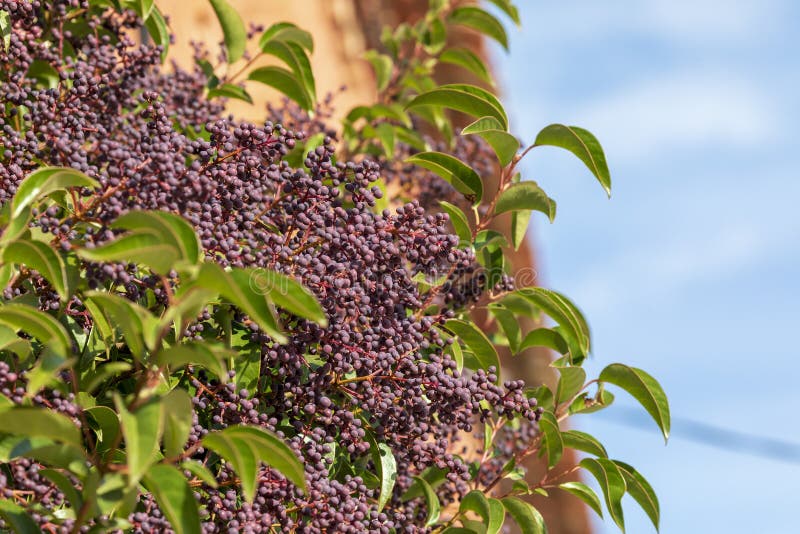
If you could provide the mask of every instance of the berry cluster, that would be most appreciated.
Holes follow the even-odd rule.
[[[325,328],[282,311],[280,318],[290,342],[281,345],[240,314],[234,317],[235,327],[261,366],[257,376],[246,379],[233,373],[226,384],[189,368],[181,380],[194,395],[194,423],[187,447],[191,459],[206,463],[210,456],[198,443],[207,432],[242,423],[261,426],[283,437],[305,464],[308,492],[304,495],[275,470],[263,467],[254,504],[243,501],[233,472],[225,465],[217,473],[218,488],[197,482],[204,532],[425,532],[425,502],[421,499],[402,500],[415,476],[432,467],[446,471],[446,481],[437,488],[441,502],[451,502],[469,491],[469,460],[454,453],[454,443],[478,421],[495,416],[520,419],[529,433],[540,412],[515,381],[498,387],[496,369],[462,373],[446,348],[453,342],[443,325],[467,303],[477,300],[486,289],[472,250],[458,247],[459,239],[450,233],[447,215],[431,212],[432,199],[454,194],[446,182],[411,166],[365,160],[346,162],[335,159],[335,139],[324,123],[291,109],[270,109],[275,121],[258,125],[226,118],[220,101],[205,98],[206,77],[201,70],[161,69],[159,48],[134,44],[126,35],[140,24],[134,13],[95,12],[87,0],[32,1],[0,0],[0,9],[11,14],[10,46],[0,50],[0,205],[9,202],[22,178],[43,164],[72,167],[99,181],[99,190],[83,190],[72,213],[56,205],[34,214],[33,225],[66,252],[76,246],[92,248],[116,237],[109,224],[131,210],[163,210],[183,215],[195,228],[207,259],[223,266],[265,268],[293,276],[314,292],[329,318]],[[82,264],[89,287],[112,289],[136,301],[163,308],[175,282],[129,264]],[[63,504],[64,496],[38,474],[40,464],[21,458],[0,467],[2,494],[29,508],[41,526],[55,522],[50,512]],[[374,473],[369,444],[376,440],[391,446],[399,474],[392,498],[381,512],[376,507],[377,488],[352,466]],[[5,300],[33,291],[43,309],[63,312],[88,328],[80,298],[63,304],[44,280],[31,273],[32,286],[17,280],[2,293]],[[377,183],[381,177],[421,187],[420,200],[380,211],[374,206],[384,193]],[[150,495],[144,495],[128,520],[136,532],[169,531],[167,521]],[[79,419],[80,409],[62,393],[53,391],[32,401]],[[24,391],[8,364],[0,362],[2,393],[14,403],[24,402]],[[329,134],[296,168],[285,157],[313,133]],[[215,336],[214,317],[207,311],[185,333],[199,340]],[[480,169],[486,165],[486,149],[471,141],[458,149]],[[66,15],[75,7],[93,14],[80,26]],[[44,66],[56,74],[50,87],[34,74]],[[423,291],[418,279],[445,280],[433,290]],[[59,520],[57,529],[68,531],[70,520]]]

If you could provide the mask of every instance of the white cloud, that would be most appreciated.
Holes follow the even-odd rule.
[[[738,146],[767,143],[776,124],[775,113],[769,103],[769,96],[762,93],[746,81],[700,72],[684,72],[646,80],[637,85],[622,87],[604,99],[594,96],[589,106],[575,111],[574,117],[602,138],[607,149],[615,158],[638,159],[684,148],[716,146]]]

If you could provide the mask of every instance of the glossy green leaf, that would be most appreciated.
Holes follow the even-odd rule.
[[[568,350],[567,344],[563,337],[555,330],[547,328],[539,328],[528,332],[518,348],[520,352],[528,348],[536,346],[541,346],[549,348],[561,354],[565,354]]]
[[[482,117],[465,127],[461,132],[462,135],[477,135],[484,139],[493,149],[498,158],[501,166],[506,166],[512,161],[520,146],[518,139],[506,131],[497,119],[493,117]]]
[[[559,424],[552,412],[544,411],[539,421],[539,426],[542,433],[542,450],[547,457],[549,468],[553,468],[560,460],[563,453],[564,444],[559,427]]]
[[[11,303],[0,306],[0,324],[4,324],[17,330],[21,330],[36,338],[41,342],[48,345],[57,353],[65,356],[71,352],[71,343],[69,335],[64,327],[50,315],[43,312],[33,307],[17,303]]]
[[[31,342],[18,336],[15,330],[4,325],[0,324],[0,351],[8,351],[18,355],[21,361],[26,361],[32,350]]]
[[[422,152],[405,159],[404,161],[427,169],[435,173],[451,184],[457,190],[463,194],[471,201],[477,204],[481,200],[483,192],[483,186],[480,176],[471,168],[453,156],[439,152]]]
[[[472,51],[468,49],[455,47],[447,49],[440,54],[438,59],[442,63],[446,63],[456,65],[461,67],[476,75],[482,80],[491,85],[495,85],[492,77],[486,65],[481,58]]]
[[[190,343],[179,344],[159,352],[156,358],[156,363],[160,366],[168,365],[172,373],[186,365],[194,365],[202,367],[211,372],[224,383],[227,379],[227,373],[226,360],[233,356],[234,352],[219,346],[215,346],[206,342],[188,342]]]
[[[581,354],[572,354],[573,358],[588,354],[590,349],[590,332],[585,319],[579,309],[566,297],[554,291],[537,287],[528,287],[516,291],[516,294],[525,298],[553,319],[562,327],[576,340]]]
[[[178,215],[163,211],[131,211],[115,220],[110,227],[136,231],[149,231],[154,233],[166,243],[172,246],[179,251],[179,258],[194,265],[202,259],[201,245],[199,239],[190,223]]]
[[[37,437],[48,438],[60,442],[82,446],[82,440],[80,430],[70,418],[60,413],[42,408],[22,406],[17,406],[0,412],[0,429],[6,433],[28,437]]]
[[[394,157],[396,141],[395,128],[392,124],[384,122],[377,125],[375,129],[376,137],[380,140],[384,153],[387,158],[391,158]],[[388,203],[389,200],[385,199]]]
[[[173,267],[175,263],[179,258],[178,252],[175,247],[162,241],[158,234],[147,232],[136,232],[123,235],[109,242],[92,249],[86,248],[77,249],[77,253],[82,259],[98,262],[117,262],[142,264],[150,268],[155,272],[161,274],[167,274]]]
[[[83,503],[83,500],[80,494],[76,489],[73,482],[65,474],[58,470],[49,468],[39,470],[39,474],[50,480],[63,494],[74,511],[80,510]]]
[[[527,389],[526,396],[529,398],[536,398],[538,406],[546,410],[554,410],[554,396],[549,387],[545,385]]]
[[[176,534],[198,534],[202,533],[198,507],[193,491],[183,474],[173,466],[164,464],[156,464],[150,468],[144,478],[144,484],[156,499],[160,509]]]
[[[498,354],[493,345],[484,332],[483,332],[473,323],[456,319],[452,319],[445,322],[445,327],[460,339],[472,352],[480,365],[482,369],[486,370],[490,367],[494,366],[499,382],[500,378],[500,364]]]
[[[380,494],[378,500],[378,512],[382,510],[391,497],[395,484],[397,476],[397,466],[395,458],[391,449],[386,443],[378,443],[374,438],[370,438],[371,452],[373,463],[378,471],[377,474],[380,481]]]
[[[502,500],[503,505],[519,527],[522,534],[546,534],[547,530],[542,516],[532,505],[516,497],[507,497]]]
[[[666,442],[670,431],[670,412],[667,397],[660,385],[652,376],[642,370],[619,363],[608,365],[600,374],[598,379],[602,382],[613,384],[623,389],[635,398],[647,411],[657,424]]]
[[[44,242],[32,240],[20,240],[7,244],[2,250],[2,261],[8,263],[26,264],[29,268],[36,270],[50,283],[60,296],[63,302],[68,301],[71,296],[72,290],[70,283],[74,278],[68,271],[67,264],[55,250]]]
[[[602,509],[600,499],[594,491],[584,483],[575,481],[563,483],[558,486],[561,489],[579,498],[585,503],[601,517],[603,517]]]
[[[439,204],[443,211],[448,214],[451,223],[457,235],[462,242],[466,243],[470,243],[472,239],[472,232],[467,217],[461,209],[454,205],[441,199]]]
[[[26,389],[27,393],[32,396],[39,392],[43,387],[53,387],[62,382],[58,374],[76,360],[73,358],[68,358],[48,346],[42,353],[38,355],[35,365],[28,373],[28,383]]]
[[[131,353],[140,360],[144,360],[148,349],[153,349],[157,321],[147,309],[122,297],[111,293],[99,291],[87,291],[84,296],[93,303],[106,317],[108,321],[119,329],[123,336]]]
[[[156,7],[152,12],[150,16],[145,22],[145,28],[155,44],[162,47],[161,60],[163,64],[168,54],[170,39],[170,31],[165,19],[159,10]]]
[[[262,52],[278,58],[286,64],[304,89],[308,98],[311,102],[316,102],[316,88],[313,74],[309,59],[303,47],[295,42],[287,41],[273,40],[262,45]]]
[[[23,508],[9,500],[0,499],[0,516],[11,530],[13,532],[17,534],[40,534],[42,532],[32,518],[27,514]]]
[[[505,508],[501,500],[494,498],[489,498],[488,500],[490,508],[490,515],[488,523],[486,525],[486,534],[498,534],[501,530],[505,520]]]
[[[267,269],[253,269],[247,271],[250,275],[250,285],[253,291],[260,294],[264,294],[278,306],[298,316],[315,322],[325,328],[328,323],[326,314],[312,292],[292,277]]]
[[[448,22],[469,27],[495,40],[508,50],[508,39],[507,34],[503,25],[498,19],[486,11],[480,8],[472,6],[464,6],[455,8],[448,18]]]
[[[378,92],[383,91],[388,85],[391,79],[394,64],[390,56],[376,52],[378,51],[370,50],[365,53],[365,58],[371,65],[375,74],[376,84]]]
[[[213,99],[219,97],[240,100],[252,104],[253,102],[251,95],[243,88],[237,85],[226,83],[224,84],[218,85],[208,91],[207,96],[208,99]]]
[[[611,192],[611,182],[610,175],[603,149],[595,136],[586,130],[575,126],[567,126],[560,124],[551,124],[539,132],[534,143],[537,146],[556,146],[570,151],[582,161],[595,176],[609,196]]]
[[[3,47],[3,51],[7,51],[10,45],[11,35],[11,23],[10,14],[4,10],[0,10],[0,39],[2,42]]]
[[[516,211],[512,212],[511,229],[511,240],[515,251],[519,249],[524,240],[532,213],[532,211],[526,210]]]
[[[500,325],[508,341],[511,352],[515,354],[520,350],[521,336],[521,331],[518,318],[510,310],[499,304],[491,304],[489,308],[492,314]]]
[[[560,404],[572,399],[583,387],[586,381],[586,371],[580,367],[559,367],[558,369],[560,376],[557,387],[556,396],[556,402]]]
[[[123,401],[117,395],[115,402],[121,424],[121,428],[125,441],[125,448],[128,471],[128,488],[135,487],[151,466],[158,460],[159,444],[164,428],[164,411],[159,400],[154,399],[138,407],[132,412],[127,409]]]
[[[443,49],[446,44],[447,38],[447,30],[444,24],[440,18],[433,18],[428,21],[423,30],[420,42],[427,53],[433,55],[437,54]]]
[[[259,47],[263,49],[266,44],[273,41],[292,42],[298,44],[304,48],[310,53],[314,51],[313,39],[311,34],[292,23],[286,22],[280,22],[272,25],[261,35],[259,42]]]
[[[200,286],[216,292],[221,295],[245,313],[268,334],[279,343],[285,343],[288,338],[280,331],[269,296],[258,292],[252,285],[252,270],[234,269],[227,271],[215,264],[205,262],[201,267],[196,282]]]
[[[74,169],[65,167],[43,167],[33,172],[20,183],[11,203],[11,216],[12,220],[21,216],[25,208],[29,207],[38,200],[56,191],[80,187],[98,188],[99,182]]]
[[[428,106],[450,108],[471,115],[477,118],[488,116],[496,119],[505,131],[508,127],[508,119],[503,107],[497,98],[489,92],[476,86],[465,84],[447,84],[418,95],[407,104],[406,109]]]
[[[209,433],[202,440],[203,446],[214,451],[229,462],[241,480],[242,491],[246,500],[252,503],[255,496],[260,461],[275,469],[302,490],[305,491],[305,477],[303,465],[288,446],[279,438],[270,432],[260,428],[247,426],[232,426],[223,430]]]
[[[625,481],[618,467],[612,461],[602,458],[599,459],[587,458],[581,461],[579,465],[593,475],[598,482],[603,493],[606,505],[612,518],[624,533],[624,518],[621,500],[625,493],[626,489]]]
[[[620,461],[614,460],[613,462],[617,465],[625,480],[627,493],[636,501],[648,516],[658,532],[659,529],[660,515],[660,506],[655,492],[647,480],[634,468],[628,464]]]
[[[111,409],[105,406],[95,406],[86,409],[85,412],[90,419],[90,426],[94,430],[97,437],[98,451],[107,451],[114,445],[121,430],[119,418],[118,414]]]
[[[459,506],[459,510],[462,514],[468,511],[471,511],[477,514],[482,520],[485,525],[489,522],[491,511],[489,501],[482,491],[476,490],[472,490],[462,498]]]
[[[248,79],[254,81],[270,86],[277,90],[300,105],[305,110],[309,111],[313,109],[314,103],[311,99],[301,81],[290,71],[280,67],[273,66],[259,68],[254,70],[249,74]]]
[[[515,24],[519,26],[521,22],[518,11],[517,7],[509,0],[488,0],[507,15]]]
[[[175,388],[165,395],[161,403],[163,410],[163,419],[164,425],[163,438],[164,454],[169,458],[179,456],[184,450],[192,425],[193,406],[192,399],[183,388]]]
[[[239,60],[243,55],[245,51],[247,38],[247,34],[245,26],[238,12],[225,0],[209,0],[222,27],[228,63],[233,63]]]
[[[556,202],[549,198],[545,193],[535,182],[530,181],[526,181],[512,184],[500,194],[495,206],[495,213],[498,214],[510,211],[531,210],[538,211],[547,215],[552,223],[556,214]]]
[[[218,484],[216,478],[213,473],[200,462],[193,460],[186,460],[180,463],[180,468],[189,472],[207,485],[212,488],[217,488]]]
[[[600,457],[605,458],[608,456],[605,448],[596,438],[584,432],[576,430],[567,430],[562,433],[562,439],[565,447],[585,452]]]
[[[598,395],[591,397],[587,394],[580,394],[570,406],[569,411],[570,414],[578,414],[582,413],[586,414],[595,412],[604,409],[613,403],[614,395],[610,392],[604,389],[600,390]]]
[[[419,476],[413,476],[414,479],[422,491],[427,507],[427,514],[425,524],[426,527],[432,526],[437,522],[441,512],[441,504],[433,488],[427,480]]]

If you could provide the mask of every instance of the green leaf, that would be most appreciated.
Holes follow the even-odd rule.
[[[185,390],[179,387],[172,390],[164,396],[162,402],[164,429],[163,435],[164,453],[168,458],[179,456],[184,450],[192,425],[193,407],[191,398]]]
[[[397,466],[395,458],[390,447],[385,443],[378,443],[375,438],[370,436],[371,454],[374,465],[378,471],[377,474],[380,480],[380,493],[378,501],[378,512],[382,510],[391,497],[395,484],[397,476]]]
[[[191,224],[180,216],[175,214],[163,211],[131,211],[115,220],[110,227],[125,229],[133,231],[148,231],[154,233],[166,243],[174,247],[179,253],[178,257],[191,264],[196,264],[202,260],[201,244]]]
[[[439,204],[443,211],[447,213],[450,219],[450,221],[457,235],[462,242],[466,243],[470,243],[472,239],[472,232],[467,217],[461,209],[454,205],[441,199]]]
[[[488,116],[497,119],[504,131],[508,129],[508,119],[503,107],[497,98],[487,91],[476,86],[465,84],[448,84],[418,95],[406,105],[406,109],[426,106],[441,107],[452,109],[471,115],[477,118]]]
[[[71,352],[71,343],[68,332],[61,324],[51,316],[32,307],[22,304],[12,303],[0,306],[0,324],[5,324],[15,329],[23,331],[36,338],[43,343],[48,345],[59,354],[65,356]]]
[[[145,20],[149,17],[154,6],[154,0],[135,0],[131,3],[134,10],[139,16],[143,20]]]
[[[547,215],[552,223],[556,214],[556,202],[549,198],[545,193],[535,182],[528,181],[511,184],[506,190],[504,190],[500,195],[495,206],[495,213],[498,214],[510,211],[531,210],[538,211]]]
[[[600,499],[594,491],[583,482],[564,482],[557,487],[579,498],[597,513],[602,519],[603,515]]]
[[[314,103],[309,96],[301,81],[298,80],[292,72],[283,68],[275,66],[269,66],[256,69],[249,74],[248,80],[256,81],[274,88],[299,104],[302,109],[309,111],[313,109]]]
[[[538,406],[546,410],[552,410],[554,407],[554,396],[549,387],[545,385],[542,385],[537,387],[528,389],[525,394],[529,398],[536,398]]]
[[[72,292],[70,281],[75,278],[67,271],[67,265],[59,254],[44,242],[31,240],[17,240],[5,246],[2,250],[2,261],[8,263],[26,264],[29,268],[36,270],[50,283],[60,296],[64,303],[70,299]]]
[[[593,475],[597,480],[603,493],[607,507],[612,518],[624,533],[624,518],[621,500],[625,493],[626,489],[625,481],[618,467],[612,461],[602,458],[599,459],[587,458],[581,461],[579,465]]]
[[[170,32],[165,19],[159,10],[156,7],[152,12],[150,16],[145,22],[145,28],[155,44],[162,47],[161,60],[162,64],[164,62],[168,54],[170,39]]]
[[[395,152],[396,138],[394,125],[384,122],[377,125],[375,129],[376,135],[381,142],[382,147],[387,158],[392,158]]]
[[[670,431],[670,411],[667,396],[657,381],[645,371],[619,363],[614,363],[603,369],[599,376],[600,381],[616,385],[630,394],[644,407],[658,425],[666,442]]]
[[[427,527],[434,525],[438,520],[441,510],[441,504],[434,490],[427,480],[419,476],[413,476],[414,479],[421,489],[424,496],[427,507],[427,515],[425,525]]]
[[[271,302],[267,295],[259,293],[251,286],[253,269],[234,269],[226,271],[216,264],[210,263],[203,263],[199,272],[196,283],[200,286],[218,293],[228,300],[246,314],[263,330],[279,343],[286,343],[288,338],[280,331]]]
[[[243,56],[246,46],[247,34],[244,23],[236,10],[225,0],[209,0],[222,27],[228,63],[233,63],[239,60]]]
[[[540,131],[535,140],[535,146],[554,146],[566,149],[582,160],[600,183],[609,196],[611,192],[611,182],[610,175],[603,150],[597,139],[588,131],[575,126],[567,126],[560,124],[551,124]]]
[[[86,260],[98,262],[117,262],[142,264],[150,268],[155,272],[161,274],[167,274],[173,267],[178,258],[178,251],[171,245],[163,242],[156,233],[135,232],[123,235],[111,241],[93,249],[85,248],[77,249],[77,255]]]
[[[493,149],[498,158],[498,160],[503,167],[507,165],[512,161],[520,146],[518,139],[507,132],[496,118],[492,117],[482,117],[467,126],[461,131],[461,135],[477,135],[484,139]]]
[[[86,409],[85,412],[95,424],[90,424],[98,439],[98,450],[102,452],[110,449],[115,444],[120,431],[120,422],[117,413],[105,406],[95,406]]]
[[[521,23],[517,7],[509,0],[488,0],[507,15],[518,27]]]
[[[526,233],[532,213],[532,211],[526,210],[516,211],[512,212],[511,231],[511,240],[515,251],[518,250],[525,238]]]
[[[280,22],[272,25],[263,33],[259,41],[259,47],[263,49],[266,44],[273,41],[291,42],[296,43],[306,49],[309,53],[313,52],[314,48],[312,35],[308,32],[299,28],[295,24],[287,22]]]
[[[570,414],[578,414],[582,413],[587,414],[602,410],[612,404],[615,396],[610,392],[602,388],[595,397],[591,398],[586,394],[580,394],[570,406],[569,411]]]
[[[0,38],[2,41],[3,51],[7,51],[10,45],[11,33],[11,24],[10,15],[7,11],[0,10]]]
[[[252,503],[255,496],[258,476],[258,463],[262,462],[277,470],[304,492],[306,487],[303,464],[299,461],[295,454],[280,438],[261,428],[236,425],[223,430],[209,433],[202,440],[203,446],[214,451],[229,462],[240,478],[243,495],[248,502]]]
[[[218,484],[214,475],[204,465],[197,461],[193,460],[186,460],[180,463],[180,468],[186,470],[210,487],[217,488]]]
[[[275,271],[266,269],[254,269],[250,271],[251,288],[257,293],[266,295],[278,306],[300,317],[318,323],[321,327],[326,327],[328,323],[326,314],[313,293],[299,282],[293,278]]]
[[[488,69],[482,59],[469,49],[463,48],[449,48],[442,52],[438,58],[440,62],[456,65],[461,67],[476,75],[482,80],[491,85],[495,84]]]
[[[505,508],[501,500],[494,498],[489,498],[488,500],[490,507],[490,517],[486,527],[487,527],[486,534],[498,534],[502,528],[505,518]]]
[[[248,92],[243,88],[237,85],[226,83],[217,86],[209,90],[206,97],[209,99],[220,97],[240,100],[250,104],[254,104],[252,98]]]
[[[589,434],[576,430],[569,430],[562,432],[563,446],[592,454],[599,457],[606,458],[608,456],[605,448],[598,440]]]
[[[518,319],[515,314],[500,304],[490,304],[489,308],[497,321],[500,325],[508,341],[512,354],[516,354],[519,350],[521,339],[521,332]]]
[[[561,435],[558,422],[552,412],[547,411],[543,412],[539,421],[539,426],[542,433],[543,446],[542,451],[546,454],[548,461],[548,467],[552,469],[560,460],[563,453],[564,444]]]
[[[547,530],[542,516],[532,505],[516,497],[507,497],[501,500],[505,508],[520,528],[521,534],[546,534]]]
[[[429,54],[434,55],[440,52],[446,43],[447,37],[447,30],[444,24],[440,18],[430,18],[424,28],[420,39],[419,40],[425,50]]]
[[[493,345],[484,332],[480,331],[474,323],[455,319],[451,319],[445,323],[445,327],[465,343],[468,348],[472,351],[482,369],[486,370],[493,365],[496,370],[498,384],[500,379],[500,364],[498,355]]]
[[[40,199],[47,196],[53,192],[78,187],[84,187],[95,188],[99,187],[99,183],[95,180],[76,170],[65,167],[43,167],[33,172],[20,183],[11,203],[11,216],[12,220],[22,215],[24,210]]]
[[[152,493],[165,517],[176,534],[199,534],[201,530],[199,511],[193,491],[183,474],[173,466],[164,464],[156,464],[151,467],[144,478],[144,485]]]
[[[565,354],[568,350],[567,343],[557,331],[547,328],[539,328],[531,331],[526,335],[519,347],[520,352],[528,348],[536,346],[541,346],[549,348],[556,351],[561,354]]]
[[[508,37],[502,23],[495,17],[484,10],[473,6],[465,6],[454,9],[448,18],[448,22],[471,28],[495,40],[502,45],[504,49],[508,50]]]
[[[660,514],[660,506],[655,492],[647,480],[634,468],[628,464],[620,461],[614,460],[613,462],[617,465],[625,480],[627,493],[634,499],[647,514],[657,531],[659,530]]]
[[[117,326],[121,332],[131,353],[142,362],[145,358],[148,348],[152,350],[155,340],[151,339],[157,334],[156,329],[157,321],[147,309],[118,295],[100,291],[86,291],[83,295],[107,317],[109,323]]]
[[[580,367],[559,367],[560,378],[558,382],[555,400],[558,404],[562,403],[572,399],[583,387],[586,380],[586,371]]]
[[[28,437],[42,437],[65,443],[82,446],[81,432],[70,418],[60,413],[41,408],[33,407],[17,406],[0,412],[0,429],[6,433]]]
[[[0,351],[8,351],[17,354],[21,361],[25,361],[32,352],[31,342],[26,339],[18,337],[16,331],[4,325],[0,325]]]
[[[262,52],[276,57],[285,63],[300,82],[304,89],[308,99],[312,102],[316,102],[316,92],[315,81],[309,59],[303,47],[295,42],[273,40],[262,45]]]
[[[454,186],[454,188],[463,194],[475,204],[480,202],[483,192],[483,185],[480,177],[473,169],[454,157],[440,152],[422,152],[405,159],[405,163],[410,163],[432,171]]]
[[[581,354],[572,354],[573,358],[579,358],[590,352],[590,333],[585,318],[575,305],[564,296],[556,292],[547,289],[536,287],[529,287],[518,290],[514,293],[525,298],[557,322],[576,342]]]
[[[383,54],[381,54],[374,50],[368,50],[365,54],[365,58],[371,65],[375,74],[376,84],[378,92],[383,91],[389,85],[393,71],[393,62],[390,56]]]
[[[73,482],[65,475],[62,472],[55,469],[46,468],[39,471],[39,474],[45,477],[53,483],[64,495],[74,511],[80,510],[83,503],[83,500],[80,494],[76,489]]]
[[[158,460],[159,444],[164,428],[164,412],[158,399],[152,400],[139,407],[133,412],[128,411],[121,398],[117,395],[115,402],[120,419],[122,432],[125,439],[125,447],[128,470],[128,488],[134,488],[152,465]]]
[[[11,501],[2,499],[0,502],[0,516],[11,529],[17,534],[40,534],[42,532],[30,516],[28,516],[24,509]]]
[[[223,383],[227,381],[227,368],[225,363],[228,358],[232,357],[235,353],[223,347],[215,346],[206,342],[188,342],[190,343],[179,344],[159,352],[156,358],[156,363],[160,366],[168,365],[171,373],[186,365],[199,365],[212,373]]]
[[[476,490],[472,490],[463,497],[458,510],[463,514],[467,511],[471,511],[477,514],[482,520],[484,524],[489,522],[491,511],[489,501],[482,491]]]

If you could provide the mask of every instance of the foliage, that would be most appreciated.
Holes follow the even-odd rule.
[[[509,45],[501,19],[473,2],[433,0],[424,19],[384,30],[382,50],[368,52],[379,94],[377,103],[354,108],[338,126],[318,102],[309,56],[314,50],[312,36],[289,22],[248,30],[226,0],[211,0],[225,35],[219,64],[198,48],[193,71],[160,68],[169,44],[168,22],[151,0],[0,0],[0,289],[0,527],[18,532],[267,532],[499,532],[507,518],[526,532],[545,532],[544,520],[524,496],[565,490],[601,514],[601,499],[588,485],[565,481],[556,467],[566,447],[589,454],[577,467],[597,478],[610,517],[623,528],[621,498],[628,493],[658,526],[659,503],[646,479],[628,464],[608,458],[604,446],[588,434],[563,428],[568,416],[605,409],[613,398],[606,383],[624,389],[643,405],[667,438],[670,424],[666,397],[655,379],[643,371],[615,362],[590,381],[581,366],[591,351],[590,329],[578,308],[567,297],[548,289],[515,286],[505,252],[520,244],[532,210],[555,218],[555,202],[534,182],[521,180],[517,165],[536,146],[555,145],[576,154],[607,192],[611,184],[604,154],[593,134],[574,126],[548,125],[525,150],[510,132],[504,107],[488,88],[465,84],[438,85],[433,74],[440,63],[457,64],[489,84],[492,78],[482,60],[469,50],[448,46],[448,35],[459,26]],[[501,378],[498,345],[517,353],[535,345],[561,353],[553,365],[561,375],[556,390]],[[224,99],[251,100],[246,87],[255,83],[270,85],[291,99],[261,126],[225,118]],[[542,455],[551,471],[535,486],[524,482],[523,459]],[[488,310],[498,329],[488,332],[471,314],[478,308]],[[519,24],[516,8],[506,0],[493,0],[497,12]],[[513,215],[510,236],[491,226],[502,212]],[[155,46],[137,45],[128,37],[144,26]],[[261,55],[271,55],[282,65],[253,68]],[[451,110],[472,117],[457,133]],[[524,333],[521,318],[536,320],[537,328]],[[460,446],[481,439],[478,450]]]

